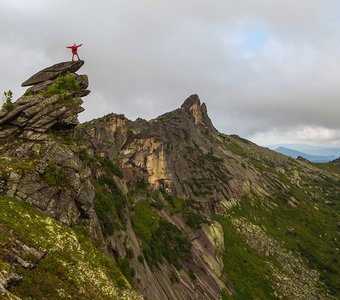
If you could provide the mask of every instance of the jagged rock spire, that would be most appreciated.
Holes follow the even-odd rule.
[[[200,125],[211,131],[216,131],[215,127],[214,127],[210,118],[208,115],[207,111],[207,107],[205,103],[201,104],[200,98],[197,94],[193,94],[185,100],[183,104],[181,105],[181,109],[186,111],[190,113],[193,117],[196,125]]]

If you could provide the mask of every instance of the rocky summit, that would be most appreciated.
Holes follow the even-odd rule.
[[[306,160],[296,160],[258,146],[235,135],[223,135],[213,126],[206,104],[202,103],[198,95],[191,95],[176,109],[151,120],[138,119],[133,121],[114,113],[79,125],[78,114],[83,111],[81,98],[89,93],[87,76],[74,73],[85,63],[81,61],[56,64],[39,72],[22,84],[29,87],[24,95],[13,103],[6,103],[0,112],[0,299],[269,299],[336,299],[340,296],[339,285],[339,254],[338,231],[340,188],[340,173],[337,161],[326,164],[314,164]]]

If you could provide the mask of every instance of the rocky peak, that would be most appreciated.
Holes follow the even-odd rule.
[[[13,137],[24,138],[34,140],[42,140],[47,138],[47,132],[54,129],[59,130],[70,130],[79,124],[78,118],[78,114],[84,110],[81,106],[82,102],[81,97],[88,95],[91,91],[87,90],[88,84],[88,79],[87,75],[78,75],[74,73],[84,64],[85,61],[63,62],[44,69],[35,74],[23,83],[22,86],[32,86],[15,102],[3,107],[0,112],[0,138]]]
[[[198,125],[202,126],[210,131],[216,131],[208,115],[207,111],[207,107],[205,103],[200,104],[202,103],[201,102],[198,95],[197,94],[193,94],[185,100],[181,107],[182,110],[186,111],[191,114],[195,121],[195,124]]]

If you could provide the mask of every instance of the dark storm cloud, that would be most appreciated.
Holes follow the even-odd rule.
[[[2,0],[0,4],[0,91],[11,88],[17,97],[24,91],[17,86],[35,71],[54,63],[70,58],[65,46],[74,42],[84,42],[78,53],[87,62],[80,71],[89,75],[92,93],[84,99],[86,111],[81,115],[81,120],[88,120],[111,112],[124,113],[130,118],[151,118],[178,107],[192,93],[198,93],[203,101],[207,102],[210,115],[217,128],[226,133],[234,133],[253,139],[258,142],[271,144],[279,140],[339,144],[340,123],[338,115],[340,108],[340,55],[340,6],[336,0],[276,1],[263,0],[231,1],[174,0],[96,1],[46,1]]]

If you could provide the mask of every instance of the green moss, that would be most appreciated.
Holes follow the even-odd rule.
[[[170,206],[171,209],[173,214],[178,213],[182,213],[185,206],[186,205],[185,200],[174,196],[168,193],[163,189],[160,189],[160,191],[164,198]]]

